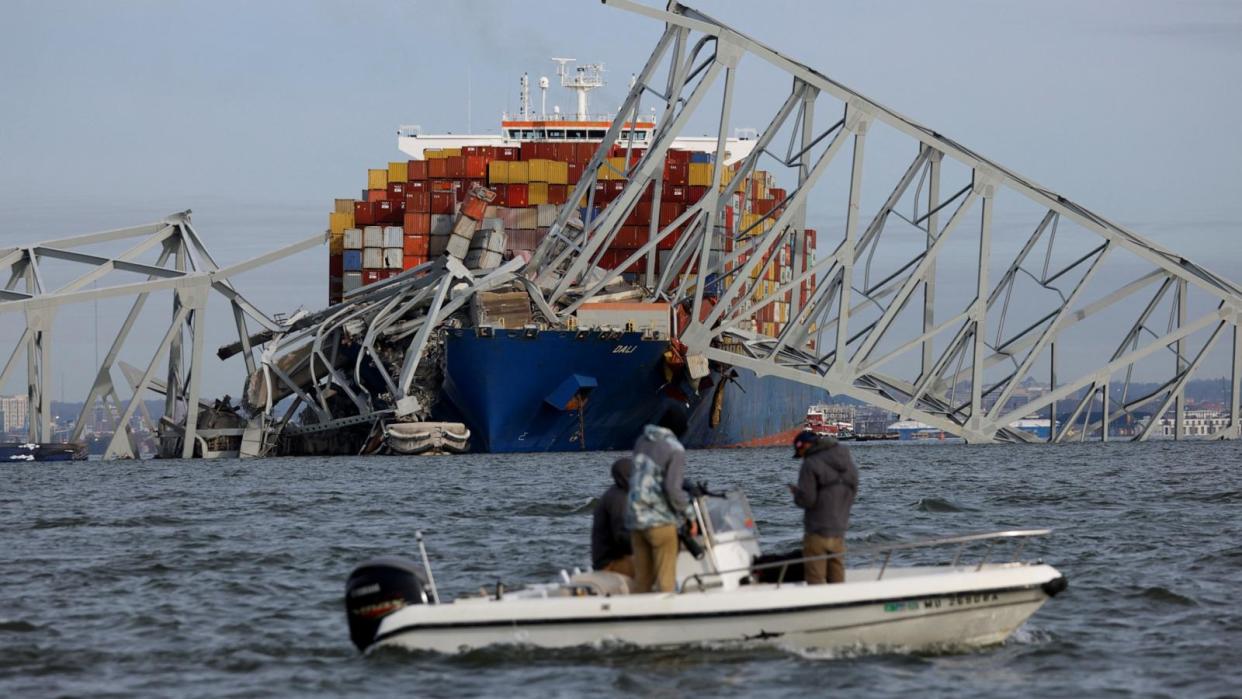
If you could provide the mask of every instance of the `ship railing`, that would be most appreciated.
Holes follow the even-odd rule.
[[[575,113],[570,112],[546,114],[529,114],[524,116],[520,114],[512,114],[506,112],[502,114],[502,119],[506,121],[562,122],[588,121],[595,122],[612,122],[618,115],[609,113],[587,114],[581,117]],[[638,117],[635,121],[641,124],[653,124],[657,121],[655,115],[647,114]],[[630,126],[632,122],[626,121],[626,127]]]
[[[895,552],[951,546],[956,545],[954,555],[948,567],[957,568],[967,547],[978,542],[988,542],[980,561],[972,567],[977,573],[989,562],[998,543],[1012,542],[1009,563],[1017,563],[1029,539],[1051,535],[1052,528],[1008,530],[885,544],[879,544],[855,547],[847,551],[797,558],[711,572],[700,572],[686,576],[679,587],[682,592],[705,590],[704,579],[740,573],[751,573],[755,571],[777,569],[781,570],[775,583],[778,587],[782,584],[790,566],[810,562],[842,558],[848,554],[852,556],[882,555],[883,559],[875,581],[882,580]],[[696,587],[688,587],[691,581],[698,583]]]

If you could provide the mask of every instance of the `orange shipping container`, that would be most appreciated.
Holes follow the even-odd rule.
[[[464,177],[471,179],[481,179],[486,177],[488,165],[486,158],[481,155],[466,155],[464,158]]]
[[[447,159],[443,158],[437,158],[428,161],[428,177],[432,179],[447,178],[448,174]]]
[[[366,201],[371,202],[387,201],[387,191],[386,187],[381,189],[376,189],[366,190]]]
[[[409,160],[407,163],[407,181],[419,181],[427,179],[428,175],[428,163],[424,160]]]
[[[404,255],[408,258],[411,256],[418,256],[425,259],[429,252],[429,236],[425,235],[410,235],[408,234],[403,237],[403,247]]]
[[[408,270],[426,262],[427,260],[427,256],[408,255],[403,255],[403,269]]]
[[[404,216],[403,229],[406,236],[426,236],[430,234],[430,214],[421,213],[406,213]]]

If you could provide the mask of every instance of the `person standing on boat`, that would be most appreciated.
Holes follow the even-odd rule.
[[[647,425],[636,442],[633,455],[634,469],[630,482],[626,522],[631,532],[637,593],[651,592],[653,587],[662,592],[674,592],[676,585],[676,561],[679,547],[678,528],[682,522],[689,521],[691,537],[697,534],[692,508],[682,486],[684,478],[685,450],[680,441],[687,429],[688,420],[685,408],[678,404],[667,408],[656,425]]]
[[[793,458],[803,458],[797,484],[788,486],[796,505],[804,510],[803,556],[809,558],[833,553],[845,554],[845,537],[850,511],[858,490],[858,472],[847,447],[831,437],[819,437],[813,431],[805,430],[797,435],[794,442],[795,453]],[[843,554],[833,558],[808,561],[804,564],[807,584],[837,583],[844,582],[845,570]]]
[[[611,467],[613,482],[601,498],[594,511],[591,544],[592,565],[594,569],[615,572],[631,577],[635,576],[633,561],[631,535],[626,523],[630,477],[633,469],[633,460],[627,456],[616,460]]]

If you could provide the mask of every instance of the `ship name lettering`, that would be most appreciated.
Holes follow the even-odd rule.
[[[614,348],[612,353],[617,354],[629,354],[635,352],[638,346],[628,345],[619,345]]]

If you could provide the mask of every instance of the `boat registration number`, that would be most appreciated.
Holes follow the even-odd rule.
[[[884,604],[884,612],[916,611],[920,610],[948,608],[975,605],[999,600],[998,593],[974,593],[962,594],[918,600],[891,602]]]

